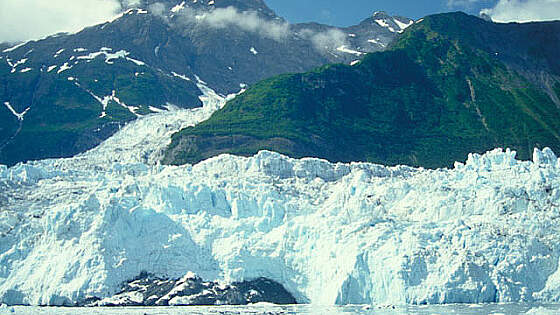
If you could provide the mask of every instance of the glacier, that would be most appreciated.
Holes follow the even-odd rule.
[[[0,169],[0,303],[35,305],[72,305],[88,298],[109,298],[117,293],[122,284],[146,272],[165,278],[175,279],[194,274],[205,280],[224,284],[260,278],[270,279],[282,285],[301,303],[324,305],[366,304],[415,304],[560,301],[560,161],[550,149],[535,149],[532,161],[517,161],[514,151],[498,149],[482,154],[470,154],[466,163],[456,163],[453,168],[432,170],[402,166],[390,167],[365,163],[334,163],[314,158],[294,159],[265,150],[251,157],[220,155],[195,165],[165,166],[158,162],[173,132],[204,120],[231,98],[218,95],[200,82],[202,108],[188,110],[169,107],[169,111],[150,115],[131,123],[95,149],[72,158],[34,161]]]

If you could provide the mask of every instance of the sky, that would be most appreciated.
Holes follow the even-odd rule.
[[[492,7],[498,1],[494,0],[482,0],[478,1],[468,0],[459,1],[439,0],[331,0],[265,0],[266,3],[279,15],[293,23],[313,21],[331,25],[342,26],[354,25],[366,18],[376,11],[384,11],[392,15],[398,15],[418,19],[430,14],[453,11],[463,11],[478,15],[481,9]]]
[[[560,0],[264,0],[267,4],[281,16],[293,23],[313,21],[338,26],[356,25],[376,11],[385,11],[392,15],[399,15],[417,19],[429,14],[452,11],[462,11],[477,15],[482,11],[491,16],[495,21],[506,22],[517,21],[521,22],[549,20],[560,20]],[[0,42],[16,42],[40,38],[60,32],[75,32],[85,27],[101,23],[111,19],[122,10],[119,0],[0,0]],[[139,0],[124,0],[133,3]]]

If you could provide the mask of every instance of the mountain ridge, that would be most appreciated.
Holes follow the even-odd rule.
[[[351,30],[321,25],[289,25],[280,18],[221,6],[237,1],[216,2],[218,9],[205,3],[173,1],[164,6],[154,7],[152,2],[144,2],[145,6],[129,9],[112,21],[86,28],[75,34],[58,34],[39,41],[32,41],[2,50],[0,55],[0,163],[11,165],[28,160],[71,156],[93,148],[124,125],[139,116],[167,109],[171,105],[186,108],[201,107],[199,83],[209,87],[223,96],[237,92],[246,86],[273,75],[289,72],[302,72],[327,63],[338,62],[350,63],[361,58],[364,52],[384,49],[398,34],[378,25],[364,26]],[[262,1],[242,2],[238,4],[259,6]],[[380,40],[376,43],[368,42],[369,38]],[[270,28],[255,27],[255,25],[274,26]]]
[[[429,16],[411,26],[389,50],[368,55],[355,66],[335,65],[327,66],[305,74],[287,75],[265,80],[230,102],[207,121],[175,134],[163,161],[172,164],[194,163],[222,153],[251,155],[262,149],[272,150],[294,157],[316,156],[335,162],[363,161],[385,164],[404,164],[434,168],[451,166],[454,161],[464,159],[469,152],[482,152],[497,147],[511,147],[518,151],[520,158],[529,159],[533,147],[551,146],[558,151],[560,147],[559,127],[560,112],[549,91],[538,86],[538,80],[530,81],[531,76],[515,73],[514,66],[535,65],[535,69],[554,82],[557,90],[560,85],[555,70],[555,59],[549,64],[529,59],[520,65],[512,56],[522,60],[528,54],[520,47],[505,47],[500,52],[484,50],[488,34],[501,39],[500,34],[509,40],[509,32],[502,32],[502,28],[528,27],[514,24],[497,25],[461,12]],[[553,36],[560,37],[560,22],[528,25],[529,31],[520,34],[514,43],[532,39],[531,27],[559,30]],[[531,51],[550,51],[555,47],[543,48],[537,45]],[[515,60],[509,64],[501,61],[503,53],[506,61]]]
[[[140,8],[147,9],[154,5],[160,4],[171,8],[176,7],[183,7],[187,6],[197,8],[206,8],[210,7],[215,8],[226,8],[231,6],[243,11],[257,11],[269,17],[276,17],[276,13],[268,7],[268,5],[262,0],[140,0],[132,2],[127,0],[119,0],[122,8]]]

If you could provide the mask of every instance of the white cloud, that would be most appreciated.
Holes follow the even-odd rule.
[[[164,3],[156,2],[156,3],[149,5],[148,9],[150,13],[155,15],[158,16],[167,18],[166,14],[167,12],[167,8]]]
[[[281,21],[265,19],[260,17],[256,11],[247,11],[239,12],[235,7],[228,7],[226,8],[219,8],[209,11],[197,11],[187,8],[180,11],[182,22],[204,24],[211,27],[219,29],[225,29],[231,27],[237,27],[245,31],[259,34],[264,37],[273,39],[279,41],[284,39],[288,36],[290,27],[288,23]]]
[[[11,42],[42,38],[48,35],[60,32],[75,32],[87,26],[94,25],[110,19],[121,9],[120,3],[116,0],[0,0],[0,42],[6,41]],[[133,3],[137,0],[127,0],[126,3]]]
[[[501,22],[524,22],[535,21],[560,20],[560,0],[500,0],[494,8],[481,10],[481,13],[484,13],[490,16],[494,21]]]
[[[242,30],[258,34],[264,37],[279,41],[285,40],[292,32],[289,23],[282,20],[272,20],[260,17],[258,13],[254,11],[245,11],[241,12],[232,6],[225,8],[218,8],[211,10],[196,10],[189,8],[185,8],[178,12],[180,17],[178,26],[187,28],[195,24],[218,29],[226,29],[232,27],[236,27]],[[298,35],[310,41],[314,44],[316,49],[320,51],[333,50],[340,46],[347,45],[347,34],[338,29],[334,28],[319,32],[308,29],[301,30]],[[157,10],[151,9],[152,13],[157,14],[167,21],[169,21],[168,16],[162,11],[159,3],[155,3],[158,5]]]
[[[307,29],[302,31],[301,35],[311,40],[317,50],[324,51],[333,50],[339,47],[347,45],[347,39],[348,35],[340,30],[335,28],[320,32],[316,32]]]

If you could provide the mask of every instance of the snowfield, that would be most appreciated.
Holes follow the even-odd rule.
[[[124,281],[133,279],[144,271],[163,277],[180,278],[191,272],[206,280],[227,283],[264,277],[282,284],[299,302],[326,305],[343,304],[470,303],[526,301],[560,301],[560,161],[550,149],[535,150],[533,161],[517,161],[513,151],[498,149],[483,155],[472,154],[465,163],[457,163],[453,169],[427,170],[403,166],[391,167],[365,163],[335,164],[313,158],[293,159],[265,150],[250,158],[222,155],[191,166],[161,166],[158,157],[174,131],[203,120],[224,104],[225,99],[202,86],[204,105],[201,109],[177,110],[151,115],[132,123],[94,150],[70,159],[47,160],[0,168],[0,304],[70,305],[90,297],[106,298],[116,293]]]

